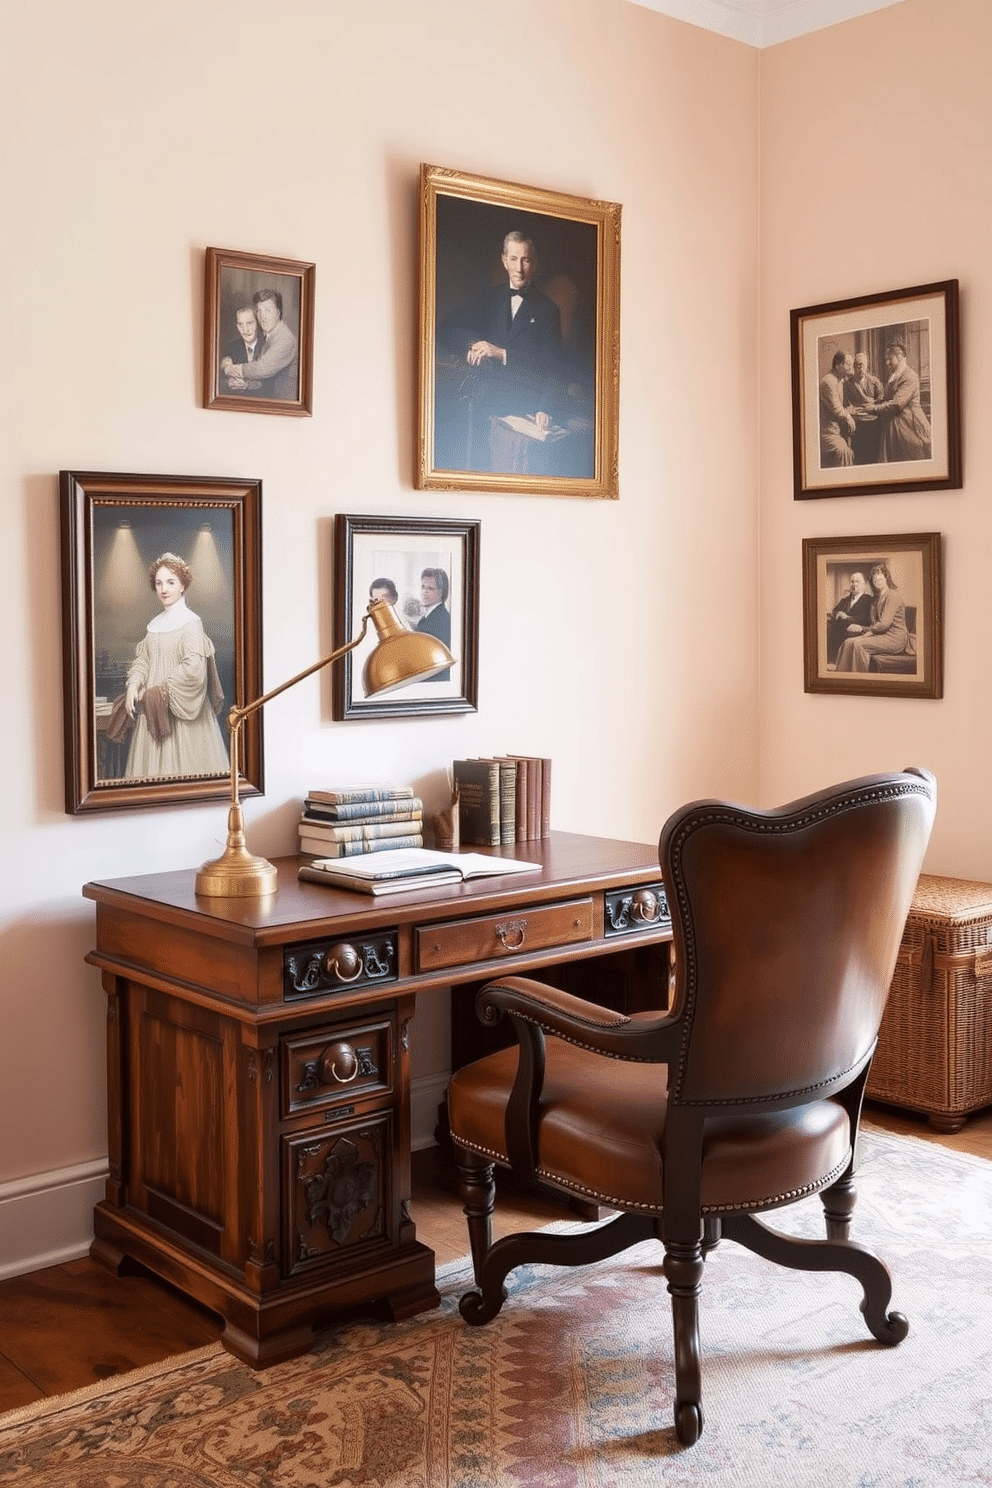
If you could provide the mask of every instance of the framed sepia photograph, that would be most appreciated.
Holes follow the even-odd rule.
[[[359,633],[370,599],[386,599],[408,629],[428,632],[447,644],[455,659],[454,666],[436,676],[380,698],[365,698],[362,679],[363,666],[376,641],[373,631],[333,669],[333,715],[336,720],[397,717],[472,712],[478,708],[479,569],[480,521],[357,516],[339,514],[335,519],[335,600],[333,645],[336,650]]]
[[[962,474],[958,280],[947,281],[791,311],[795,499],[961,488]]]
[[[618,493],[620,205],[465,174],[437,166],[420,166],[419,442],[415,485],[421,489],[455,489],[617,499]]]
[[[208,247],[205,256],[205,306],[203,392],[205,408],[306,417],[312,414],[315,266],[311,263],[260,256]]]
[[[803,540],[804,658],[806,692],[939,699],[942,695],[943,642],[941,588],[941,536],[937,533],[814,539]]]
[[[227,715],[231,707],[261,695],[261,481],[61,471],[60,480],[64,676],[65,808],[68,814],[181,804],[226,798],[230,791]],[[263,792],[261,712],[243,724],[241,795]]]

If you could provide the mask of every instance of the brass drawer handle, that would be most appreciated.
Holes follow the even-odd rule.
[[[520,950],[523,946],[526,934],[527,924],[526,920],[517,920],[495,926],[495,933],[504,950],[514,952]]]
[[[364,968],[362,957],[356,949],[349,944],[345,943],[332,948],[325,959],[326,974],[341,982],[348,983],[352,982],[362,975]]]
[[[323,1084],[335,1083],[344,1085],[352,1082],[357,1076],[360,1067],[358,1058],[354,1049],[350,1044],[343,1042],[334,1045],[327,1049],[320,1060],[320,1075]]]
[[[660,917],[660,904],[658,896],[652,889],[640,889],[633,896],[631,911],[633,918],[643,923],[652,923]]]

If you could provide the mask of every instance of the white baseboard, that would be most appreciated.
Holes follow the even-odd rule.
[[[435,1131],[438,1121],[438,1109],[445,1097],[451,1072],[443,1072],[411,1081],[411,1149],[417,1151],[436,1145]]]
[[[104,1198],[108,1166],[105,1159],[0,1184],[0,1280],[65,1263],[88,1254],[93,1235],[93,1207]],[[435,1145],[435,1130],[449,1078],[447,1072],[414,1081],[411,1090],[411,1134],[413,1151]]]
[[[104,1198],[108,1167],[106,1158],[0,1184],[0,1280],[76,1260],[88,1254],[93,1235],[93,1207]]]

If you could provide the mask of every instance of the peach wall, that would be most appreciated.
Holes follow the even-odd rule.
[[[761,61],[761,174],[762,434],[761,465],[761,795],[766,802],[788,799],[827,780],[910,763],[928,764],[939,776],[940,804],[927,866],[933,872],[992,880],[990,809],[984,787],[990,726],[990,624],[985,604],[992,533],[992,434],[982,362],[992,329],[992,189],[989,172],[992,120],[988,75],[992,54],[992,9],[985,0],[908,0],[903,4],[764,52]],[[963,340],[964,485],[960,491],[796,502],[792,499],[789,309],[952,278],[960,280]],[[945,680],[942,701],[813,696],[803,693],[801,550],[802,538],[928,531],[944,534]]]
[[[757,343],[758,53],[618,0],[532,0],[525,17],[534,39],[508,70],[492,67],[499,10],[461,0],[365,0],[358,6],[331,0],[173,0],[157,6],[107,0],[34,0],[5,14],[0,136],[5,141],[4,334],[0,514],[4,536],[2,695],[7,706],[1,954],[3,1037],[0,1042],[0,1182],[85,1164],[106,1154],[102,991],[82,957],[92,943],[92,908],[79,897],[84,881],[198,864],[215,853],[225,825],[220,806],[68,819],[63,813],[57,482],[59,468],[262,477],[264,484],[264,671],[271,686],[331,647],[331,525],[335,512],[477,516],[482,524],[480,703],[477,715],[376,724],[331,722],[327,678],[300,685],[266,710],[267,795],[247,805],[250,845],[268,854],[293,850],[299,800],[308,785],[330,778],[397,777],[415,783],[437,810],[452,756],[519,750],[555,758],[554,826],[653,841],[668,810],[692,795],[757,791]],[[623,203],[621,497],[618,503],[413,492],[417,169],[423,161]],[[299,420],[205,411],[198,404],[203,249],[208,244],[317,262],[314,418]],[[442,1029],[421,1034],[421,1069],[444,1073]]]

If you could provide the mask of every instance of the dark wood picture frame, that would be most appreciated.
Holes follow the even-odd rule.
[[[962,480],[959,297],[957,280],[951,280],[803,308],[791,311],[794,481],[795,500],[959,488]],[[856,382],[834,363],[859,355],[868,358],[868,376]],[[902,359],[889,350],[902,346]]]
[[[481,177],[438,166],[420,166],[419,438],[415,483],[418,489],[452,489],[614,499],[618,497],[620,227],[620,205]],[[527,236],[533,249],[532,297],[512,317],[507,271],[500,259],[511,231]],[[473,365],[471,346],[492,347]]]
[[[941,557],[942,543],[940,533],[811,538],[803,540],[804,670],[805,692],[938,699],[943,695],[943,643]],[[852,617],[845,611],[835,614],[842,602],[850,607],[849,593],[862,587],[853,577],[859,572],[874,600],[880,595],[871,571],[882,565],[886,570],[886,586],[896,594],[896,603],[877,612],[863,601]],[[863,627],[888,616],[892,627],[880,634],[867,633]]]
[[[214,732],[205,722],[207,709],[214,713],[225,758],[228,748],[227,712],[235,702],[243,703],[261,695],[261,482],[257,480],[63,471],[60,475],[65,783],[65,810],[71,814],[220,800],[230,795],[229,765],[222,767]],[[165,553],[177,555],[190,568],[189,606],[207,638],[207,698],[195,715],[196,690],[203,685],[193,661],[193,679],[178,711],[165,693],[165,718],[156,718],[149,698],[144,727],[160,737],[171,734],[188,758],[200,748],[186,726],[211,734],[200,755],[213,761],[204,774],[140,774],[132,744],[139,730],[138,716],[129,724],[122,713],[128,675],[141,646],[151,645],[147,624],[162,614],[149,567]],[[241,796],[262,794],[264,787],[261,712],[246,720],[243,728]],[[160,759],[176,759],[164,744]]]
[[[361,676],[364,661],[375,640],[372,633],[334,668],[333,715],[336,720],[401,717],[475,712],[478,702],[479,569],[481,523],[477,520],[405,518],[340,514],[335,517],[335,595],[333,646],[335,650],[357,635],[374,587],[393,605],[400,619],[412,629],[428,629],[448,644],[456,661],[450,672],[381,698],[364,698]],[[422,601],[423,570],[440,570],[443,577],[434,584],[442,598],[436,612],[446,611],[443,627],[426,622]]]
[[[208,247],[205,251],[203,398],[205,408],[233,411],[306,417],[312,415],[315,264]],[[251,376],[251,358],[258,358],[265,375]],[[226,371],[227,358],[240,372],[235,376]],[[276,322],[262,329],[263,316]],[[250,348],[243,338],[246,333],[252,336]]]

